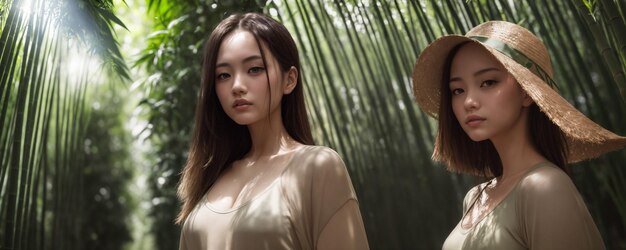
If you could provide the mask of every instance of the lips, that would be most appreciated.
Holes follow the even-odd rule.
[[[233,104],[232,108],[243,108],[248,106],[252,104],[252,103],[245,99],[237,99]]]
[[[479,116],[475,115],[471,115],[466,118],[465,123],[466,124],[472,127],[473,127],[480,125],[484,120],[485,122],[486,118]]]

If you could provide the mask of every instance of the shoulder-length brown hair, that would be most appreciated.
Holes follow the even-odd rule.
[[[237,29],[249,32],[254,36],[260,51],[263,62],[267,66],[264,50],[261,43],[265,45],[276,59],[282,70],[286,72],[293,66],[299,71],[295,88],[290,94],[283,96],[281,104],[281,114],[286,131],[291,137],[300,143],[310,145],[314,143],[311,133],[304,99],[299,58],[298,52],[294,41],[286,28],[281,24],[269,17],[255,12],[245,14],[234,14],[220,22],[211,34],[205,45],[201,89],[196,109],[194,130],[188,158],[182,174],[180,183],[178,187],[178,195],[183,204],[182,209],[178,215],[176,223],[183,223],[197,204],[223,171],[234,161],[242,158],[251,149],[251,139],[247,127],[236,123],[225,113],[217,97],[215,89],[215,72],[217,57],[223,39]]]
[[[449,89],[450,71],[453,60],[459,49],[468,42],[455,46],[448,55],[445,62],[440,89],[440,103],[438,117],[438,132],[432,159],[448,164],[448,169],[454,172],[461,172],[488,177],[497,177],[502,175],[502,163],[497,151],[490,140],[475,142],[467,135],[454,115],[451,103],[451,93]],[[569,172],[566,166],[568,149],[564,134],[539,108],[534,102],[529,108],[528,124],[533,146],[548,160],[562,169],[567,173]]]

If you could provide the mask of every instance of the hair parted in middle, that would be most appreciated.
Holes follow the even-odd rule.
[[[218,99],[215,87],[216,75],[215,71],[218,53],[223,40],[235,31],[250,32],[256,40],[264,65],[268,65],[265,53],[270,53],[277,61],[283,73],[294,67],[299,71],[296,85],[291,93],[283,96],[281,104],[281,114],[284,126],[288,134],[295,140],[306,145],[313,145],[314,141],[310,129],[304,97],[299,56],[296,44],[285,26],[265,15],[256,13],[233,14],[220,22],[213,31],[205,45],[202,67],[202,77],[201,90],[196,108],[195,123],[187,162],[182,173],[181,181],[178,188],[178,194],[183,202],[183,207],[176,220],[177,223],[182,223],[224,170],[233,162],[243,157],[251,148],[251,140],[249,132],[246,126],[235,123],[225,112]],[[269,83],[269,76],[266,70],[266,75]]]
[[[460,48],[470,42],[464,42],[453,48],[448,55],[445,61],[441,84],[438,118],[439,123],[432,160],[443,162],[447,165],[449,170],[455,172],[461,172],[488,177],[497,177],[502,175],[502,162],[491,140],[473,141],[462,128],[453,111],[451,101],[452,96],[449,90],[450,73],[453,60]],[[529,108],[528,123],[532,144],[542,156],[568,173],[567,162],[568,145],[563,132],[541,110],[534,102]]]

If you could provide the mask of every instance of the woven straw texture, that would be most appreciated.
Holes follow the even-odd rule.
[[[473,42],[480,45],[488,51],[502,63],[539,107],[542,112],[564,132],[569,146],[568,161],[571,163],[596,157],[604,153],[626,147],[626,137],[619,136],[601,127],[576,109],[545,81],[530,70],[496,49],[470,38],[471,37],[483,37],[500,41],[520,52],[535,63],[553,79],[553,72],[548,51],[540,39],[526,29],[518,25],[503,21],[490,21],[477,26],[468,32],[465,36],[453,35],[445,36],[436,40],[423,50],[414,67],[413,76],[413,92],[418,104],[423,111],[436,118],[439,109],[440,89],[444,62],[451,49],[462,42]]]

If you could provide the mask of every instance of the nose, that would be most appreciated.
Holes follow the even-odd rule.
[[[247,93],[247,87],[245,86],[243,77],[239,74],[238,74],[236,75],[235,75],[233,80],[232,91],[233,95],[238,96],[240,96],[246,93]]]
[[[472,111],[477,109],[480,108],[480,104],[478,99],[477,94],[476,94],[469,91],[466,93],[466,97],[464,101],[464,108],[468,111]]]

